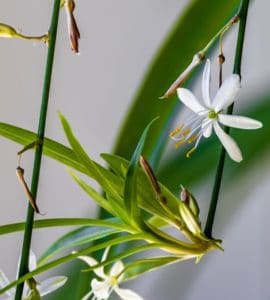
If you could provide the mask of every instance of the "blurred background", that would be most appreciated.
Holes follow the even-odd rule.
[[[124,0],[106,1],[95,0],[78,2],[75,14],[81,31],[80,56],[73,55],[70,49],[67,33],[65,13],[61,11],[53,77],[46,135],[66,144],[58,117],[58,110],[65,114],[78,137],[93,159],[100,161],[99,153],[111,151],[119,128],[146,70],[156,52],[176,21],[190,2],[182,0],[146,0],[128,1]],[[227,160],[225,173],[214,231],[214,236],[223,240],[225,252],[211,252],[197,265],[190,261],[147,274],[128,285],[148,300],[239,299],[270,299],[268,254],[270,250],[269,227],[269,197],[270,160],[267,142],[270,138],[265,134],[268,124],[260,132],[250,133],[252,137],[264,134],[263,143],[253,144],[254,149],[262,149],[254,152],[254,157],[239,166]],[[0,44],[0,94],[1,100],[0,121],[9,123],[36,131],[44,71],[46,48],[43,44],[21,41],[1,39]],[[241,113],[270,98],[269,80],[270,70],[268,61],[270,46],[268,35],[268,25],[269,0],[252,1],[249,13],[242,71],[243,75],[242,92],[235,111]],[[41,212],[46,213],[46,218],[63,217],[95,217],[98,210],[94,203],[71,179],[64,166],[44,156],[41,173],[38,202]],[[1,137],[0,174],[1,205],[0,216],[1,225],[25,220],[27,202],[21,186],[16,178],[17,156],[20,146]],[[40,35],[47,31],[52,7],[52,1],[26,0],[1,1],[0,22],[12,25],[26,34]],[[0,236],[0,267],[11,279],[15,278],[18,257],[21,249],[22,233]],[[189,179],[188,186],[199,200],[202,207],[202,217],[204,221],[213,183],[214,172],[211,168],[193,182]],[[38,256],[58,237],[70,228],[34,231],[32,248]],[[236,27],[224,40],[224,49],[227,60],[224,69],[224,75],[231,73],[236,37]],[[22,165],[25,170],[26,180],[30,182],[32,168],[33,154],[28,152],[23,156]],[[192,83],[196,94],[200,95],[200,74]],[[174,148],[170,142],[166,150],[168,157]],[[233,177],[236,168],[240,168],[240,175]],[[242,141],[243,156],[248,151]],[[206,16],[204,26],[209,26]],[[63,274],[63,270],[55,270],[59,274]],[[200,149],[194,158],[200,156]],[[217,53],[213,52],[213,62]],[[54,299],[64,299],[59,295]],[[191,27],[192,22],[185,25]],[[181,46],[177,51],[181,54]],[[244,133],[248,139],[249,133]]]

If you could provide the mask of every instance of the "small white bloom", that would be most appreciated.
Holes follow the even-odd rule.
[[[176,148],[186,143],[195,143],[194,147],[187,153],[187,158],[196,149],[202,137],[207,138],[211,136],[213,129],[232,160],[239,162],[242,160],[242,155],[238,146],[234,140],[221,128],[220,124],[231,127],[243,129],[257,129],[262,127],[262,123],[253,119],[241,116],[224,114],[223,110],[237,100],[240,90],[240,76],[236,74],[230,75],[223,83],[217,92],[215,97],[211,100],[210,93],[210,61],[207,60],[204,68],[202,82],[202,95],[203,103],[200,103],[190,90],[183,88],[177,89],[179,99],[191,110],[196,114],[184,125],[181,125],[170,134],[171,138],[177,141]]]
[[[49,278],[42,281],[43,282],[38,282],[36,287],[41,297],[51,293],[65,284],[67,280],[67,276],[55,276],[50,278]],[[37,262],[35,254],[31,251],[30,250],[29,263],[29,270],[30,272],[37,268]],[[0,270],[0,288],[3,288],[9,284],[10,284],[10,282],[2,270]],[[16,292],[15,288],[13,288],[4,293],[4,295],[6,300],[13,300]],[[31,290],[29,288],[26,283],[24,286],[23,295],[23,300],[27,300],[30,295]],[[18,266],[19,268],[20,261],[19,259]]]
[[[110,296],[113,291],[123,300],[142,300],[144,299],[134,292],[128,289],[119,288],[119,283],[123,280],[123,276],[124,266],[122,261],[118,261],[114,263],[108,275],[104,273],[104,267],[98,267],[93,270],[99,279],[94,278],[91,282],[91,286],[92,290],[83,297],[82,300],[86,300],[91,298],[93,300],[107,300]],[[87,263],[91,267],[99,264],[94,258],[87,256],[79,256],[78,258],[82,260]],[[107,259],[109,248],[105,249],[101,262],[103,262]]]

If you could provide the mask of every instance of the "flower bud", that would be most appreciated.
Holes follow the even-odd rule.
[[[182,191],[181,192],[180,197],[183,202],[188,206],[196,218],[197,216],[198,218],[200,211],[200,209],[198,204],[196,200],[193,196],[187,189],[182,186],[181,187]]]

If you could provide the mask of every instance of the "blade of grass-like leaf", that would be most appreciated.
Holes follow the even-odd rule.
[[[49,248],[43,253],[38,262],[38,266],[46,263],[50,259],[57,254],[62,251],[70,249],[72,251],[77,247],[105,237],[107,237],[113,234],[121,232],[120,229],[105,228],[95,227],[90,228],[88,227],[83,227],[70,232],[60,238],[49,246]]]
[[[144,130],[141,136],[134,152],[131,159],[127,170],[124,188],[124,195],[125,207],[131,218],[131,222],[132,221],[136,222],[134,223],[140,225],[143,223],[141,217],[140,209],[137,202],[137,192],[136,194],[137,186],[137,171],[139,160],[143,150],[149,130],[152,125],[157,119],[156,118],[150,122]]]
[[[12,282],[5,287],[1,289],[0,290],[0,295],[7,291],[13,287],[41,273],[49,270],[65,263],[67,263],[71,261],[81,255],[88,255],[99,250],[104,249],[109,246],[112,246],[132,241],[139,240],[143,239],[144,235],[142,234],[134,234],[132,235],[124,236],[113,239],[109,241],[106,241],[79,251],[75,253],[62,257],[51,262],[47,264],[43,265],[21,277],[19,279]]]
[[[95,226],[111,228],[117,229],[128,232],[132,232],[130,228],[120,222],[118,218],[113,218],[106,220],[95,219],[79,218],[61,218],[57,219],[50,219],[40,220],[34,221],[34,229],[54,227],[71,226]],[[4,225],[0,226],[0,235],[8,234],[24,230],[25,225],[24,221],[20,223],[16,223]]]
[[[102,169],[96,165],[87,154],[75,136],[73,132],[71,127],[65,117],[61,114],[59,114],[60,119],[67,138],[75,154],[80,162],[84,165],[88,172],[88,175],[96,180],[102,187],[105,191],[109,193],[115,198],[119,198],[118,190],[116,188],[113,184],[115,177],[112,173],[104,169],[104,172],[102,172]]]
[[[183,260],[187,259],[187,257],[167,256],[169,257],[160,257],[145,259],[136,260],[135,262],[132,262],[125,266],[124,277],[123,281],[127,281],[135,278],[144,273],[155,270],[155,269],[168,265],[175,263],[177,263]]]
[[[86,168],[78,160],[73,150],[57,142],[47,138],[45,138],[44,143],[43,150],[45,155],[54,159],[83,173],[87,173]],[[0,135],[4,137],[20,144],[23,146],[27,146],[36,140],[36,135],[34,132],[21,128],[17,127],[13,125],[4,123],[0,123]]]
[[[214,34],[224,25],[225,21],[230,18],[240,2],[239,0],[226,1],[206,0],[202,1],[194,0],[187,8],[182,16],[178,19],[169,35],[154,58],[142,83],[132,103],[132,105],[126,117],[115,146],[115,153],[128,159],[133,152],[140,134],[143,130],[148,122],[156,116],[160,116],[160,120],[154,127],[146,144],[145,152],[155,170],[157,162],[166,143],[169,128],[173,119],[173,115],[176,108],[176,103],[175,99],[165,100],[158,100],[159,97],[163,95],[166,90],[175,79],[185,68],[195,53],[205,46]]]

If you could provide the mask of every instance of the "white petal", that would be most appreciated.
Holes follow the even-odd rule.
[[[117,277],[124,269],[124,263],[123,265],[122,261],[116,261],[118,262],[114,263],[110,271],[110,276],[115,277]]]
[[[81,300],[88,300],[93,293],[92,289],[91,291],[89,291],[86,295],[85,294]]]
[[[10,282],[4,273],[5,272],[0,271],[0,289],[1,289],[8,285]],[[15,288],[11,289],[5,292],[4,294],[11,299],[15,294],[15,289],[13,289]]]
[[[131,290],[127,289],[123,289],[118,287],[115,287],[114,290],[120,297],[123,300],[143,300],[143,298]]]
[[[61,287],[66,283],[67,279],[67,277],[65,276],[54,276],[43,281],[39,284],[37,286],[40,296],[43,296],[53,292]]]
[[[209,108],[211,107],[210,90],[210,73],[211,69],[210,65],[210,61],[208,58],[207,61],[206,61],[203,73],[202,82],[202,97],[204,101],[204,104]]]
[[[192,92],[187,89],[183,88],[178,88],[177,91],[179,99],[190,109],[196,113],[198,113],[205,110],[205,108],[201,105],[193,94]]]
[[[37,265],[37,261],[36,256],[32,250],[30,248],[29,259],[29,264],[28,262],[29,267],[29,271],[34,271],[32,270],[36,269]]]
[[[215,132],[231,159],[237,162],[241,162],[242,160],[242,155],[240,150],[238,146],[234,140],[226,133],[224,131],[219,125],[216,121],[214,124],[214,128]]]
[[[107,247],[104,251],[101,261],[102,262],[106,261],[107,258],[110,250],[110,247]]]
[[[243,129],[257,129],[262,127],[263,126],[261,122],[258,121],[247,117],[232,115],[219,114],[219,121],[224,125],[231,127]]]
[[[78,258],[82,260],[86,263],[91,267],[92,267],[99,264],[100,263],[93,258],[94,257],[86,256],[78,256]],[[103,279],[105,279],[107,277],[104,272],[104,268],[102,267],[97,267],[99,268],[95,268],[93,271],[96,275]]]
[[[108,280],[100,281],[96,280],[98,279],[94,279],[91,281],[91,285],[94,295],[99,299],[107,299],[109,296],[109,290],[111,286],[109,281]]]
[[[204,129],[203,125],[202,124],[203,135],[205,138],[209,138],[211,136],[213,128],[213,123],[208,124]]]
[[[240,91],[240,76],[237,74],[233,74],[226,78],[225,80],[217,92],[216,96],[213,100],[212,106],[215,110],[217,112],[227,107],[231,104],[236,101]]]

